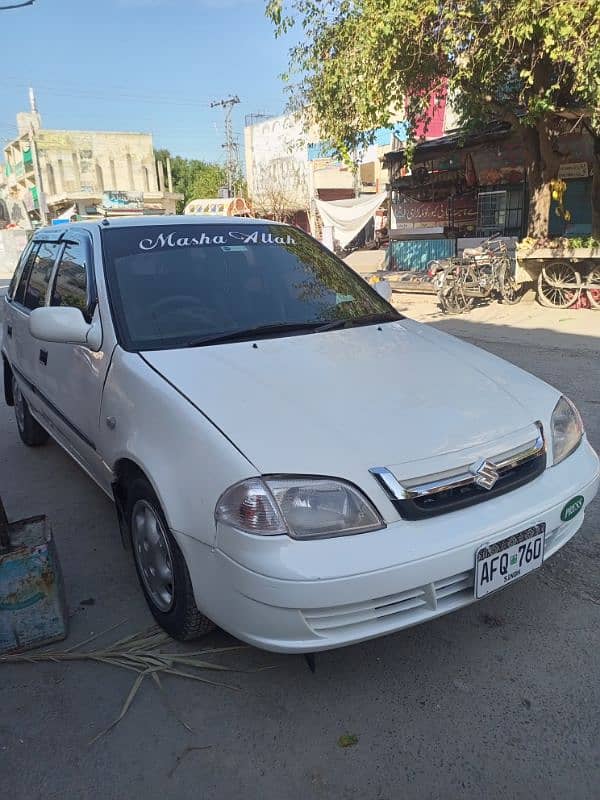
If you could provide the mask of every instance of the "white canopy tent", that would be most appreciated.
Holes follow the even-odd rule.
[[[333,228],[334,237],[339,243],[342,248],[346,247],[362,229],[387,197],[386,191],[372,195],[368,195],[350,199],[334,201],[327,201],[317,200],[316,204],[324,226]]]

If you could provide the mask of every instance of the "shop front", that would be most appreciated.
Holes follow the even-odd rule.
[[[389,267],[396,270],[425,271],[430,260],[459,255],[467,247],[471,247],[493,234],[505,239],[510,249],[514,249],[514,242],[523,235],[526,223],[523,157],[518,139],[505,124],[496,124],[483,133],[473,134],[456,133],[417,145],[411,167],[407,168],[404,150],[388,153],[386,158],[390,171],[390,240]]]

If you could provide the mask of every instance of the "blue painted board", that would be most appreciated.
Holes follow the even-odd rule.
[[[428,263],[433,260],[451,257],[455,255],[456,243],[455,239],[432,239],[434,240],[390,241],[388,256],[389,268],[395,270],[426,271]]]
[[[65,638],[67,633],[67,617],[62,574],[51,530],[45,517],[36,517],[8,525],[11,548],[7,553],[0,554],[0,653],[25,650]]]

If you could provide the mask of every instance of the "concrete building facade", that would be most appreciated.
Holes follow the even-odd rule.
[[[357,172],[333,156],[320,139],[318,130],[304,125],[302,120],[293,114],[270,118],[250,119],[245,128],[245,149],[246,171],[249,198],[258,210],[268,209],[269,199],[275,207],[283,194],[290,210],[289,219],[306,215],[313,233],[320,235],[320,222],[316,207],[316,200],[346,200],[363,195],[375,194],[385,189],[388,177],[383,161],[384,154],[392,148],[395,132],[389,129],[374,131],[374,144],[360,154]]]
[[[138,212],[175,213],[177,200],[183,197],[172,192],[172,187],[165,187],[162,166],[159,171],[160,183],[155,162],[152,135],[147,133],[63,130],[44,129],[32,98],[31,111],[17,115],[18,136],[4,147],[4,164],[1,171],[0,188],[4,206],[2,213],[15,223],[23,225],[45,223],[75,205],[76,214],[91,216],[102,214],[106,195],[119,194],[124,197],[135,197],[135,206]]]

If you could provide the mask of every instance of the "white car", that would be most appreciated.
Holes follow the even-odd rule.
[[[180,217],[114,219],[39,230],[23,254],[4,302],[3,362],[5,398],[13,406],[21,438],[28,445],[42,445],[51,434],[116,503],[123,539],[131,543],[141,584],[154,618],[173,636],[185,640],[218,625],[241,639],[267,650],[310,653],[377,637],[458,609],[511,583],[540,566],[576,533],[599,486],[599,460],[587,440],[577,408],[556,390],[503,360],[402,316],[338,258],[298,229],[266,221]]]

